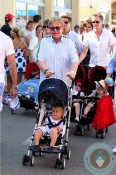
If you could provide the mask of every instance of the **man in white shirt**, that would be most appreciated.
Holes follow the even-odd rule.
[[[68,38],[62,35],[63,30],[63,26],[64,24],[62,18],[58,17],[54,17],[50,20],[49,25],[49,27],[52,35],[45,38],[43,38],[40,44],[40,45],[38,53],[38,65],[41,71],[40,72],[40,82],[46,78],[47,77],[53,77],[61,79],[69,86],[71,85],[71,79],[75,78],[76,73],[78,66],[78,55],[77,55],[75,47],[72,41]]]
[[[14,52],[15,53],[12,41],[9,36],[6,35],[0,31],[0,113],[2,110],[2,106],[3,108],[2,102],[2,98],[4,90],[5,78],[5,70],[4,65],[5,61],[5,57],[7,57],[7,60],[10,68],[10,72],[12,80],[12,86],[10,92],[11,98],[12,98],[16,97],[17,93],[17,72],[16,67],[15,56]]]
[[[80,62],[84,59],[87,53],[88,49],[90,49],[90,67],[96,66],[97,65],[102,66],[106,68],[108,65],[110,58],[110,51],[113,51],[113,49],[116,43],[116,39],[110,31],[108,31],[104,30],[102,26],[103,24],[103,16],[100,14],[94,14],[92,17],[92,19],[94,30],[88,33],[84,39],[83,42],[83,50],[81,54],[80,55]]]
[[[71,24],[72,18],[71,17],[67,15],[62,15],[64,16],[61,16],[64,22],[63,35],[64,35],[72,40],[75,45],[76,48],[78,53],[80,54],[82,51],[82,42],[81,42],[79,34],[78,35],[75,31],[71,31],[70,27],[71,29]]]

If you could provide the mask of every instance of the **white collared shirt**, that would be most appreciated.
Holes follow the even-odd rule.
[[[104,66],[102,67],[108,66],[109,61],[111,57],[110,52],[110,46],[114,44],[116,44],[116,39],[112,33],[112,32],[104,30],[103,31],[101,35],[99,41],[94,31],[92,31],[87,34],[86,35],[83,42],[83,45],[88,47],[90,50],[90,64],[93,65],[97,65]]]
[[[81,42],[79,34],[78,35],[75,31],[71,31],[71,29],[67,35],[65,35],[65,36],[71,39],[75,45],[75,46],[77,50],[77,51],[81,53],[82,51],[82,42]]]
[[[77,55],[75,47],[72,41],[68,38],[64,36],[62,36],[61,40],[56,44],[51,35],[47,37],[42,39],[40,43],[39,50],[39,51],[37,55],[38,56],[38,60],[43,60],[47,66],[47,68],[51,70],[56,73],[55,74],[51,76],[62,80],[69,86],[71,85],[71,80],[67,77],[67,73],[71,71],[71,68],[72,62],[78,62],[78,55]],[[41,70],[40,72],[40,82],[41,82],[46,78],[44,73]]]

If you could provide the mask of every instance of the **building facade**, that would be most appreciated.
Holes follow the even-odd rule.
[[[72,26],[74,26],[76,24],[80,24],[84,21],[88,19],[93,13],[99,12],[103,14],[104,18],[104,23],[108,23],[111,24],[116,25],[116,0],[88,0],[90,1],[82,0],[0,0],[0,11],[1,13],[0,18],[0,22],[2,26],[4,23],[4,15],[7,13],[13,13],[15,17],[15,23],[19,25],[21,27],[25,27],[26,24],[28,20],[31,20],[34,15],[39,14],[42,16],[42,23],[45,19],[49,19],[53,16],[60,16],[64,14],[70,14],[68,15],[72,16]]]

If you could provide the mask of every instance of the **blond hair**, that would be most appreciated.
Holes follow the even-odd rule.
[[[100,21],[103,21],[103,15],[102,17],[101,13],[96,13],[91,16],[98,17],[102,20]]]
[[[55,17],[51,18],[51,20],[49,22],[49,26],[53,24],[54,23],[58,23],[62,25],[63,27],[64,24],[63,19],[60,17]]]
[[[23,38],[24,36],[24,31],[17,27],[14,27],[12,30],[12,32],[14,32],[18,38]]]

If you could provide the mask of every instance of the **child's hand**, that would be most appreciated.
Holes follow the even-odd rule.
[[[79,101],[77,99],[73,99],[72,102],[75,103]]]
[[[58,126],[56,127],[59,133],[62,132],[62,128],[61,128]]]

